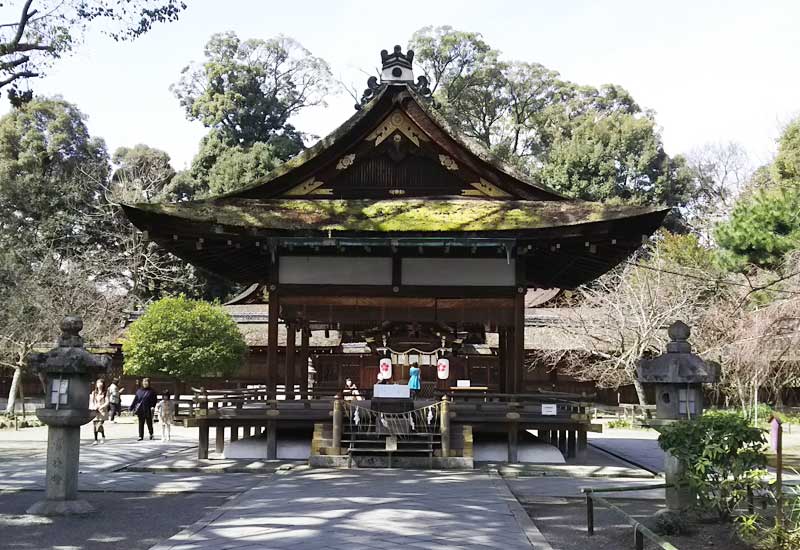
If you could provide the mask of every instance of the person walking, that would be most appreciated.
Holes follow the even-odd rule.
[[[171,440],[171,426],[174,420],[174,402],[172,401],[170,392],[165,390],[162,395],[162,399],[157,403],[155,410],[161,425],[161,440],[162,442]]]
[[[158,400],[156,392],[150,386],[150,382],[149,378],[143,378],[141,382],[141,386],[136,392],[132,403],[130,409],[138,418],[138,425],[139,441],[144,440],[144,427],[146,423],[151,441],[153,438],[153,410],[156,405]]]
[[[103,379],[97,379],[94,390],[90,393],[89,400],[89,407],[94,415],[93,424],[94,440],[93,445],[98,445],[98,434],[102,435],[102,441],[104,444],[106,438],[104,430],[104,424],[109,404],[104,382]]]
[[[411,398],[414,399],[419,391],[421,386],[420,379],[421,370],[417,363],[413,363],[409,370],[409,378],[408,385]]]
[[[116,423],[115,416],[121,416],[121,395],[124,391],[124,388],[119,387],[119,378],[114,378],[108,388],[109,414],[109,420]]]

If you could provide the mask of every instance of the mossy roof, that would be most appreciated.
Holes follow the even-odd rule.
[[[555,199],[565,197],[543,183],[534,180],[500,159],[492,153],[481,143],[462,134],[454,127],[435,109],[431,105],[431,101],[419,95],[412,87],[405,84],[387,85],[383,84],[372,99],[358,110],[348,119],[328,135],[309,148],[283,163],[251,184],[218,196],[222,198],[248,197],[261,188],[269,188],[269,184],[293,172],[299,171],[314,163],[336,144],[344,139],[375,109],[384,101],[392,101],[389,105],[394,106],[394,97],[403,92],[407,93],[426,115],[460,146],[477,158],[499,171],[524,184],[551,195]]]
[[[258,200],[254,199],[217,199],[184,203],[162,204],[140,204],[133,207],[142,211],[197,222],[235,227],[281,230],[341,231],[356,232],[462,232],[532,230],[623,219],[665,211],[662,207],[606,205],[580,201],[507,201],[467,199],[325,200],[291,199]]]

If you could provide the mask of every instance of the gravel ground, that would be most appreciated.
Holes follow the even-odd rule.
[[[25,509],[45,496],[43,491],[0,493],[0,549],[9,550],[145,550],[180,531],[200,519],[207,513],[225,502],[227,495],[194,493],[178,494],[128,493],[82,493],[83,498],[88,500],[98,511],[90,516],[66,518],[51,518],[25,515]]]
[[[595,535],[588,538],[586,531],[586,506],[583,500],[553,499],[534,504],[524,503],[524,507],[542,533],[555,550],[634,550],[633,528],[621,519],[617,514],[596,504],[594,509],[595,521]],[[732,550],[750,550],[749,546],[743,545],[736,537],[730,524],[702,524],[694,526],[694,531],[690,536],[664,537],[680,550],[705,550],[709,549]],[[614,499],[613,503],[622,508],[636,519],[643,520],[658,511],[663,505],[656,501]],[[660,547],[645,540],[645,550],[655,550]]]

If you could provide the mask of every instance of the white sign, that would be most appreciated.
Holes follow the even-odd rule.
[[[397,447],[398,443],[397,437],[393,436],[388,436],[385,441],[385,450],[388,451],[397,451]]]
[[[380,398],[410,398],[410,392],[407,385],[393,384],[375,384],[373,390],[373,397]]]
[[[541,414],[545,416],[553,416],[557,415],[557,404],[541,404]]]
[[[471,386],[470,380],[468,379],[466,380],[457,380],[456,385],[456,387],[465,388],[467,388]]]
[[[390,358],[381,358],[379,365],[379,372],[383,380],[390,380],[392,377],[392,362]]]
[[[437,377],[441,380],[445,380],[449,378],[449,366],[450,366],[448,358],[439,358],[437,361]]]
[[[323,257],[309,256],[282,256],[279,265],[279,282],[283,284],[309,284],[316,285],[327,284],[350,285],[392,285],[392,257],[349,257],[327,256]]]

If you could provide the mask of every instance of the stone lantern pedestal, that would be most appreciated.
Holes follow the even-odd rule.
[[[718,364],[706,361],[692,352],[688,339],[691,333],[690,327],[681,321],[677,321],[668,328],[669,340],[666,352],[654,358],[640,360],[637,369],[637,379],[643,383],[656,385],[656,418],[647,423],[656,428],[681,420],[691,420],[701,415],[704,407],[703,398],[703,384],[716,382],[719,376],[720,368]],[[696,502],[696,494],[684,484],[685,474],[685,465],[669,453],[665,455],[665,482],[675,486],[666,489],[666,503],[669,511],[682,511]]]
[[[46,498],[30,507],[26,513],[40,515],[61,515],[84,514],[93,511],[93,507],[87,502],[78,498],[78,482],[80,439],[80,427],[91,421],[93,414],[89,409],[89,395],[92,390],[92,382],[99,372],[105,372],[111,362],[109,357],[93,355],[83,348],[83,340],[79,334],[84,324],[79,317],[66,317],[61,324],[62,333],[57,347],[46,353],[36,353],[29,356],[28,361],[35,373],[44,373],[47,377],[47,393],[44,407],[36,410],[37,417],[48,426],[48,441],[46,465]]]

